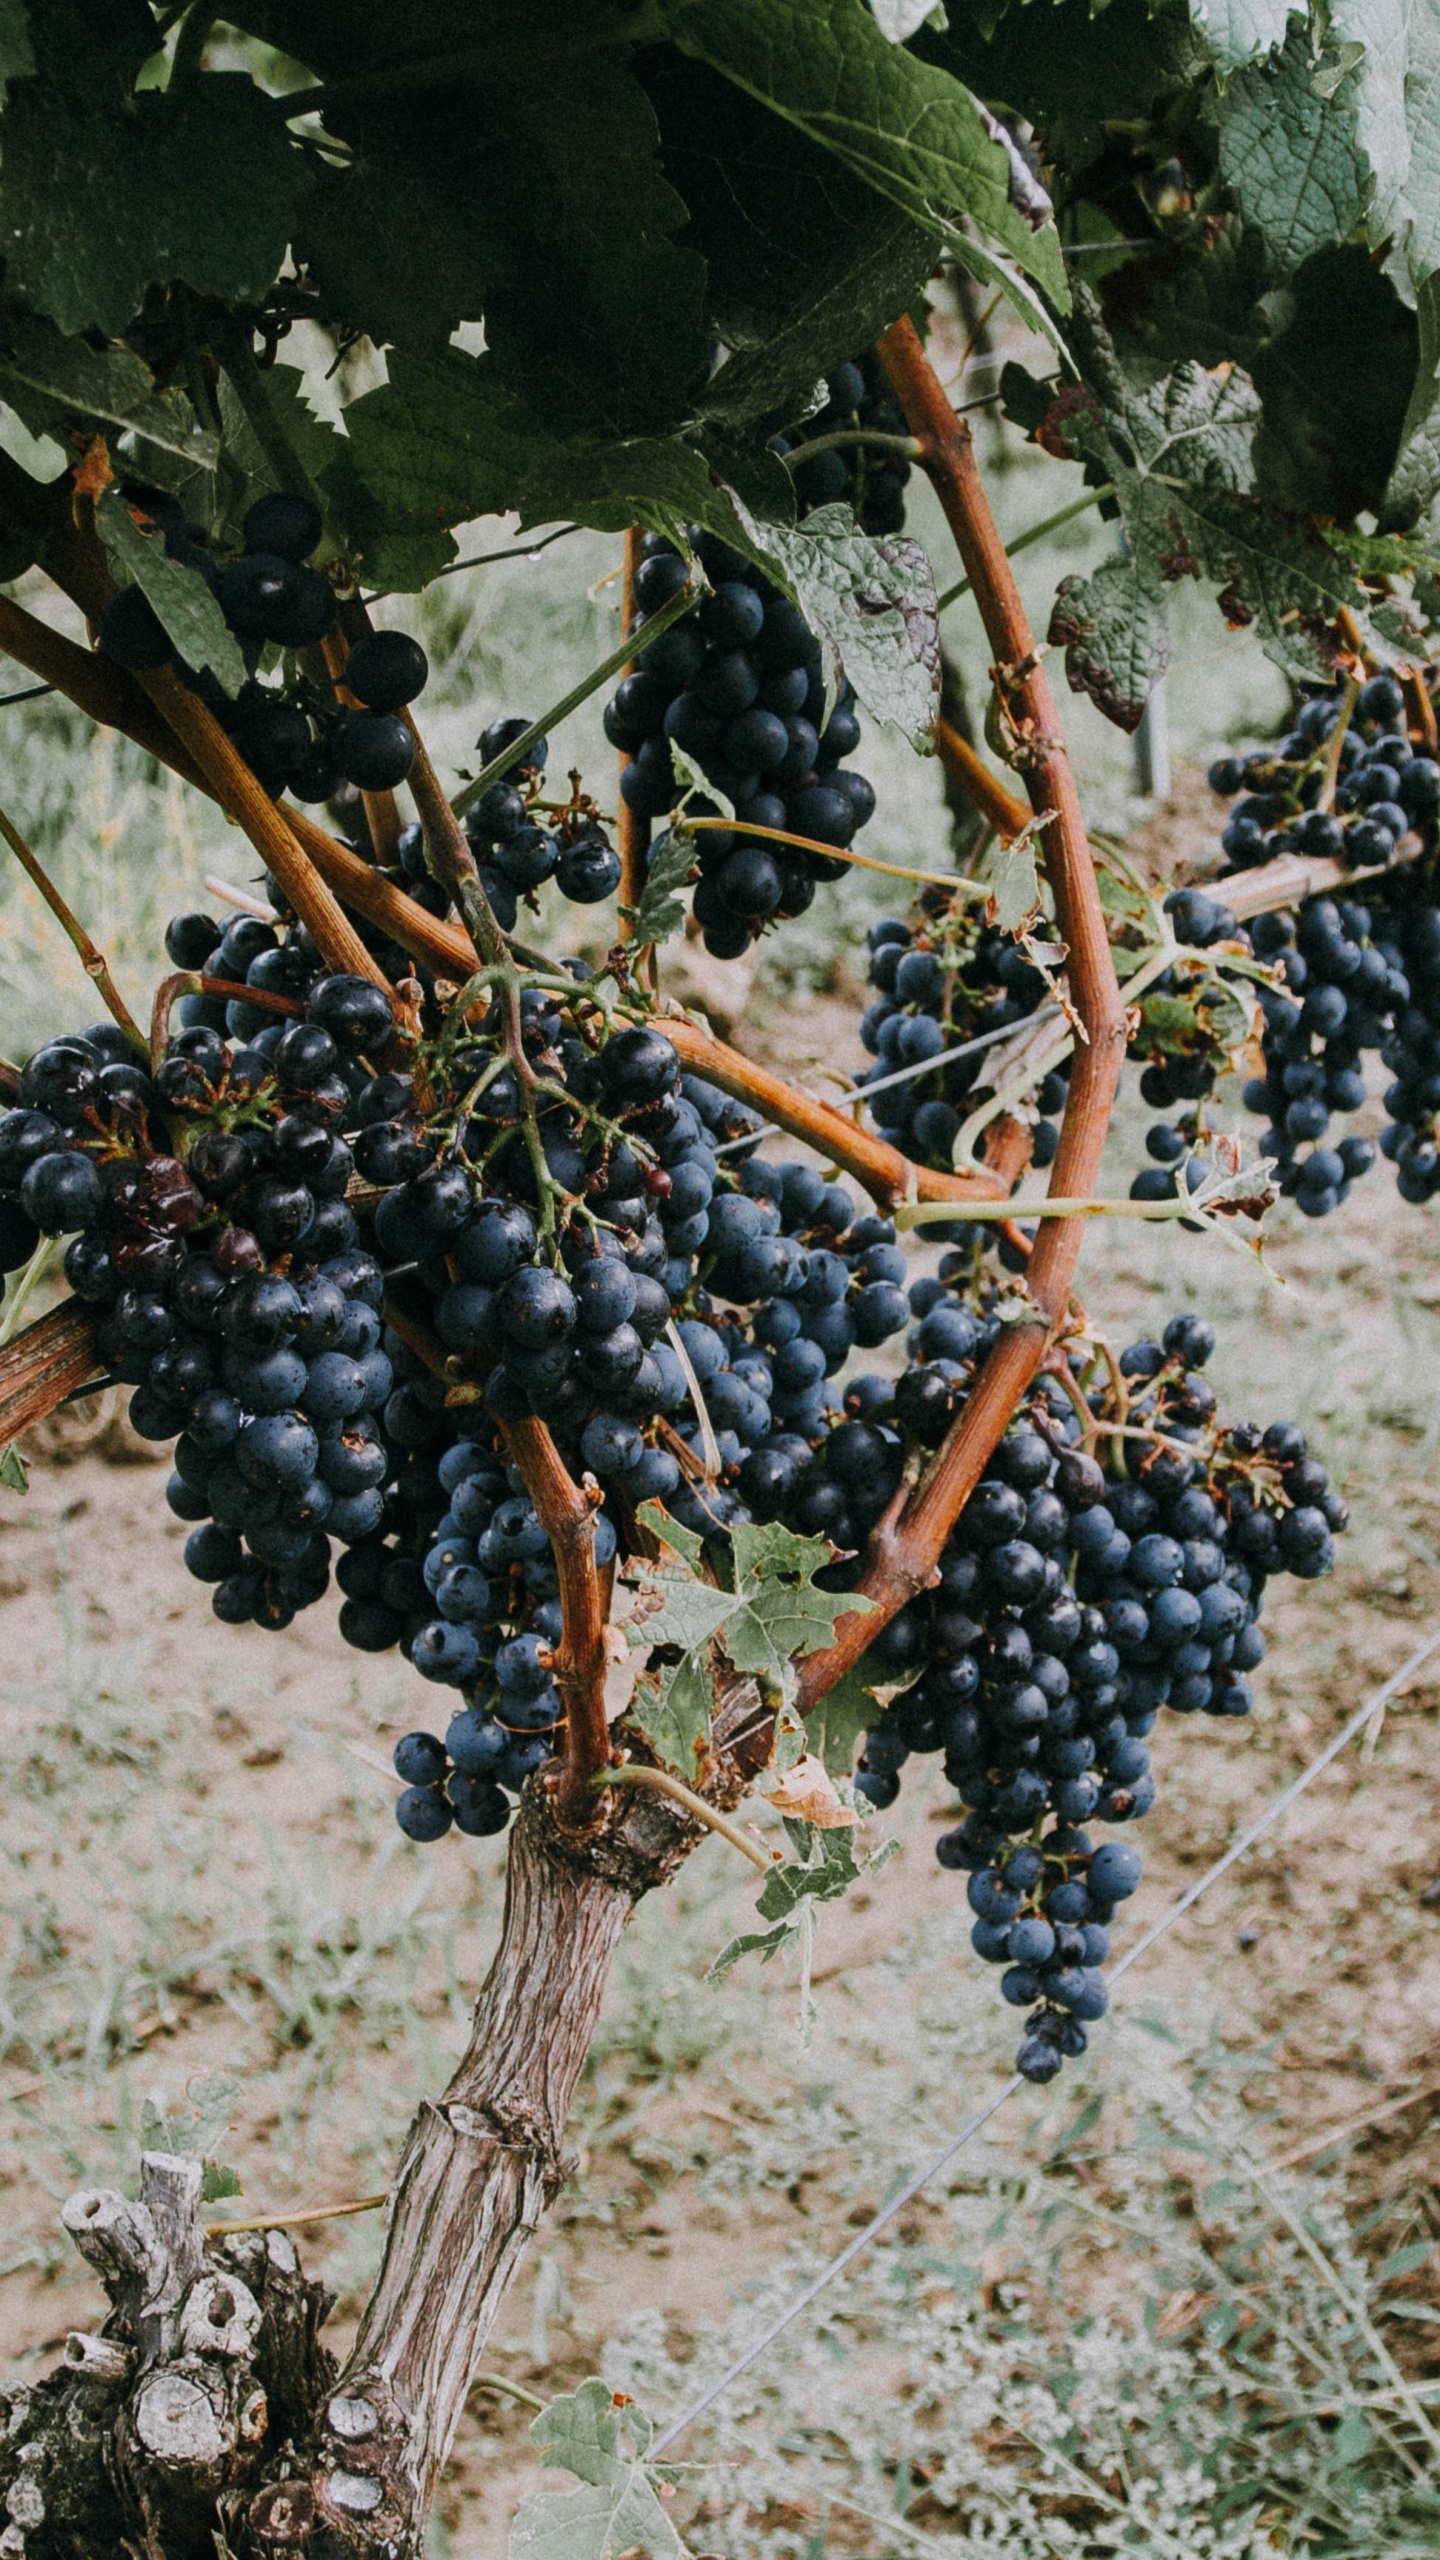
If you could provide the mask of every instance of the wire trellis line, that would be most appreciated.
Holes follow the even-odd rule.
[[[894,2217],[945,2169],[969,2140],[994,2118],[1025,2083],[1017,2072],[985,2106],[971,2115],[938,2153],[917,2170],[848,2245],[818,2274],[692,2405],[660,2432],[649,2449],[649,2459],[657,2459],[711,2407],[851,2264]],[[1332,1740],[1270,1804],[1213,1865],[1110,1967],[1107,1980],[1112,1986],[1259,1840],[1440,1648],[1439,1625],[1391,1676],[1370,1694]]]

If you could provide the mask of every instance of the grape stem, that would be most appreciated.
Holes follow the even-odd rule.
[[[895,323],[879,341],[879,351],[910,428],[929,444],[925,466],[947,518],[993,649],[997,712],[1037,817],[1045,814],[1044,857],[1080,1030],[1048,1192],[1058,1202],[1091,1197],[1125,1055],[1127,1023],[1093,862],[1058,711],[978,470],[970,426],[953,410],[908,316]],[[858,1590],[873,1606],[839,1620],[834,1645],[798,1666],[801,1712],[817,1704],[909,1597],[928,1584],[943,1546],[1067,1311],[1084,1221],[1063,1213],[1042,1224],[1026,1272],[1037,1321],[1007,1326],[982,1363],[970,1396],[899,1520],[874,1537]]]
[[[815,456],[831,450],[860,446],[869,447],[912,461],[924,461],[927,449],[922,438],[860,427],[834,430],[810,439],[780,456],[787,469],[794,470]]]
[[[675,820],[674,833],[686,834],[707,830],[738,830],[746,840],[753,838],[775,842],[892,877],[944,888],[955,896],[988,901],[992,889],[987,881],[967,879],[953,872],[944,875],[889,863],[874,857],[784,830],[717,817],[680,817]],[[1021,824],[1028,827],[1038,823],[1027,811]]]
[[[1115,484],[1108,482],[1090,491],[1027,528],[1012,539],[1006,547],[1008,557],[1012,560],[1027,548],[1042,541],[1080,515],[1116,496]],[[968,575],[939,596],[936,611],[942,613],[953,604],[972,592],[972,580]]]
[[[80,958],[85,973],[92,982],[110,1014],[141,1057],[148,1057],[144,1035],[121,998],[105,958],[91,939],[4,810],[0,808],[0,833],[60,924]]]
[[[465,786],[452,803],[456,816],[462,816],[496,782],[524,759],[532,747],[613,676],[619,674],[700,601],[703,589],[692,580],[649,616],[639,630],[627,634],[620,645],[551,708],[519,734]]]

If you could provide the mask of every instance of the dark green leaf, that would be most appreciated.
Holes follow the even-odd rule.
[[[693,1784],[697,1776],[697,1765],[709,1742],[714,1691],[707,1648],[687,1653],[679,1664],[667,1666],[657,1674],[641,1675],[628,1710],[630,1720],[643,1731],[662,1760]]]
[[[186,481],[198,470],[214,471],[217,438],[197,428],[188,399],[176,390],[158,391],[149,368],[138,356],[118,347],[96,352],[84,339],[64,336],[53,324],[16,313],[5,322],[0,350],[0,393],[34,434],[64,430],[72,424],[101,428],[117,458],[125,459],[127,437],[143,441],[150,479],[167,464]]]
[[[0,1451],[0,1486],[23,1495],[28,1492],[28,1478],[25,1462],[17,1445],[12,1441]]]
[[[344,441],[308,404],[301,375],[292,365],[278,363],[250,373],[249,396],[254,415],[242,404],[230,374],[222,374],[218,393],[223,435],[217,478],[216,539],[239,545],[244,512],[256,497],[277,488],[304,489],[306,484],[323,503],[328,494],[329,467],[344,450]],[[329,506],[319,548],[321,556],[347,551],[346,528]]]
[[[203,294],[227,298],[264,294],[284,257],[303,162],[262,95],[243,74],[215,74],[109,107],[102,94],[77,98],[38,80],[19,85],[6,108],[0,200],[7,236],[7,281],[70,335],[96,325],[110,336],[122,335],[152,283],[183,280]]]
[[[1400,434],[1398,454],[1385,495],[1382,520],[1386,527],[1410,528],[1418,521],[1440,490],[1440,276],[1433,275],[1418,292],[1416,305],[1417,349],[1414,378]]]
[[[201,2200],[208,2203],[239,2195],[242,2191],[242,2183],[239,2175],[233,2167],[208,2158],[202,2163]]]
[[[168,556],[161,536],[144,534],[114,490],[107,490],[96,510],[96,528],[122,584],[132,580],[141,586],[183,660],[194,669],[210,668],[231,697],[237,696],[246,680],[246,669],[238,642],[227,627],[218,602],[198,570]]]
[[[1064,647],[1067,680],[1072,690],[1088,694],[1105,716],[1128,733],[1139,727],[1151,689],[1167,669],[1170,652],[1163,579],[1153,558],[1136,559],[1129,551],[1108,561],[1089,577],[1067,576],[1059,584],[1047,636],[1052,646]]]
[[[1241,71],[1224,91],[1218,109],[1220,169],[1246,220],[1260,227],[1277,272],[1292,271],[1317,249],[1347,240],[1364,218],[1372,188],[1368,165],[1359,146],[1354,109],[1346,94],[1327,98],[1317,93],[1309,33],[1297,27],[1277,59]]]
[[[1252,355],[1249,368],[1264,406],[1255,450],[1255,481],[1258,494],[1302,513],[1345,519],[1385,507],[1413,395],[1417,390],[1417,318],[1359,244],[1319,251],[1291,279],[1287,292],[1271,296],[1267,309],[1283,314],[1283,326]]]
[[[635,522],[677,535],[692,518],[736,537],[736,520],[698,453],[678,437],[606,440],[579,433],[566,439],[547,435],[509,395],[494,360],[448,349],[441,356],[392,355],[389,382],[355,402],[346,413],[348,441],[326,475],[333,498],[349,527],[363,575],[376,584],[407,588],[421,585],[456,554],[448,528],[482,514],[516,510],[522,528],[570,519],[613,532]]]
[[[1111,0],[1099,11],[1087,0],[1058,0],[1058,5],[1015,6],[1004,12],[953,6],[945,32],[922,31],[914,40],[914,51],[946,67],[978,93],[1022,114],[1042,130],[1045,147],[1071,172],[1082,170],[1114,149],[1116,137],[1162,114],[1168,101],[1196,88],[1206,69],[1205,49],[1182,7],[1155,8],[1150,0]]]
[[[705,62],[829,151],[922,226],[970,218],[1063,306],[1068,292],[1054,226],[1034,227],[1016,201],[1022,186],[1005,143],[992,137],[978,104],[960,83],[906,49],[888,45],[863,0],[659,0],[667,28],[682,51]]]

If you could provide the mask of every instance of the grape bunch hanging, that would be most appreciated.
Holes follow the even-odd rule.
[[[503,1830],[520,1790],[562,1743],[560,1570],[508,1436],[538,1418],[574,1479],[594,1483],[597,1565],[644,1576],[641,1504],[656,1503],[719,1556],[738,1523],[771,1523],[830,1543],[820,1585],[850,1591],[883,1511],[960,1415],[1007,1318],[1007,1288],[970,1242],[915,1280],[893,1225],[820,1169],[761,1153],[762,1123],[682,1063],[642,998],[606,994],[583,961],[527,966],[515,990],[461,1000],[370,923],[357,928],[403,1003],[366,978],[334,974],[271,880],[268,913],[177,915],[166,932],[179,1023],[151,1058],[115,1023],[44,1044],[0,1124],[0,1265],[16,1271],[52,1236],[142,1436],[175,1445],[167,1503],[190,1530],[184,1557],[224,1622],[279,1631],[337,1587],[339,1632],[360,1652],[397,1651],[448,1703],[396,1746],[399,1824],[415,1840]],[[1042,1380],[1008,1433],[943,1552],[939,1580],[877,1634],[859,1670],[876,1703],[855,1784],[875,1807],[893,1801],[908,1756],[938,1752],[965,1811],[938,1854],[971,1876],[975,1945],[1029,2016],[1020,2068],[1048,2078],[1103,2011],[1107,1922],[1140,1877],[1134,1851],[1085,1827],[1134,1821],[1155,1801],[1148,1742],[1159,1712],[1245,1715],[1267,1576],[1327,1571],[1346,1513],[1293,1425],[1223,1427],[1205,1378],[1210,1328],[1186,1316],[1118,1361]],[[671,762],[672,745],[735,804],[736,823],[703,834],[695,911],[712,949],[737,950],[771,917],[800,911],[874,802],[845,764],[859,728],[844,694],[822,731],[818,649],[794,608],[743,560],[698,536],[711,595],[648,652],[607,713],[632,807],[658,816],[695,791]],[[867,1089],[882,1133],[919,1163],[947,1163],[989,1044],[1059,1005],[1044,954],[988,922],[977,900],[927,889],[914,919],[871,929]],[[223,717],[270,790],[344,777],[371,791],[392,768],[344,740],[414,739],[400,712],[426,674],[416,643],[383,631],[358,641],[339,677],[361,710],[259,688]],[[494,913],[507,931],[548,882],[583,905],[612,895],[620,870],[601,812],[580,787],[547,801],[542,738],[471,809],[467,830]],[[306,558],[319,528],[280,498],[259,502],[217,591],[245,643],[303,647],[321,613]],[[391,876],[431,916],[449,911],[417,827],[403,830]],[[130,589],[101,622],[101,645],[137,666],[157,644]],[[687,573],[675,547],[651,537],[635,585],[641,611],[658,611]],[[1234,925],[1214,902],[1185,891],[1169,902],[1175,935],[1198,952]],[[1060,1057],[1030,1094],[1035,1162],[1049,1162],[1068,1069]],[[512,752],[527,724],[512,717],[483,732],[486,764]],[[773,822],[837,856],[746,833]]]

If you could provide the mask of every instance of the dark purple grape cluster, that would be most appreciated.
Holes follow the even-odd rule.
[[[1220,838],[1232,871],[1254,868],[1285,852],[1342,860],[1359,868],[1389,863],[1402,836],[1412,829],[1433,840],[1440,803],[1440,760],[1407,737],[1403,691],[1394,677],[1379,673],[1362,686],[1338,747],[1338,766],[1332,805],[1323,807],[1335,731],[1343,713],[1344,691],[1339,685],[1311,694],[1300,707],[1293,729],[1273,748],[1218,759],[1210,766],[1209,783],[1218,796],[1237,802]]]
[[[1046,979],[1011,934],[986,923],[983,906],[934,889],[922,893],[915,923],[885,917],[867,929],[868,979],[878,992],[861,1017],[860,1038],[877,1062],[856,1079],[862,1089],[877,1088],[869,1110],[878,1133],[915,1161],[948,1169],[968,1098],[988,1084],[987,1053],[999,1033],[1019,1027],[1053,996]],[[1067,1059],[1040,1079],[1032,1098],[1038,1115],[1033,1131],[1032,1162],[1041,1168],[1052,1162],[1059,1139],[1054,1115],[1064,1107],[1070,1065]],[[946,1052],[978,1043],[969,1055],[946,1059]]]
[[[691,528],[693,547],[713,588],[702,602],[645,650],[636,671],[623,679],[605,712],[606,734],[630,758],[620,788],[630,808],[646,819],[660,819],[684,799],[689,816],[721,819],[719,804],[691,788],[676,767],[676,753],[725,796],[736,822],[699,831],[693,913],[714,956],[737,958],[771,920],[799,915],[811,903],[817,882],[841,876],[846,864],[839,857],[874,811],[874,788],[844,763],[860,742],[852,688],[843,684],[827,719],[820,647],[797,608],[746,558],[700,528]],[[689,570],[674,543],[647,534],[634,584],[638,631],[685,584]],[[752,832],[777,830],[838,851],[807,851]]]
[[[244,518],[242,552],[223,569],[206,548],[200,528],[187,522],[180,502],[163,491],[126,485],[121,495],[162,538],[167,555],[197,572],[212,589],[245,660],[250,678],[233,700],[209,670],[196,671],[181,661],[154,607],[138,584],[119,590],[98,618],[99,646],[116,664],[140,674],[169,664],[209,707],[259,781],[274,797],[287,790],[304,803],[328,802],[345,783],[361,790],[387,790],[404,781],[413,763],[416,740],[401,712],[424,690],[429,662],[420,643],[398,631],[370,632],[350,650],[342,680],[357,704],[341,709],[332,689],[295,670],[281,687],[263,685],[257,678],[265,648],[293,651],[324,641],[336,618],[336,592],[310,560],[323,532],[321,512],[311,499],[275,491],[255,501]]]
[[[902,533],[905,521],[905,490],[912,468],[906,456],[863,443],[829,447],[800,461],[793,470],[793,484],[802,516],[828,503],[849,503],[864,532],[878,538]],[[853,430],[903,437],[907,431],[905,418],[878,357],[869,348],[825,377],[825,404],[802,422],[771,439],[771,449],[784,456],[831,433]]]
[[[588,906],[609,899],[621,882],[621,863],[591,800],[575,786],[566,803],[546,803],[541,796],[549,743],[542,737],[532,742],[521,761],[482,794],[466,816],[466,831],[486,892],[503,930],[513,931],[522,898],[534,907],[536,890],[551,881],[568,902]],[[489,725],[477,743],[483,766],[487,765],[513,745],[529,724],[512,716]],[[423,873],[423,852],[416,829],[412,847],[401,844],[409,867]]]
[[[938,1752],[969,1812],[938,1846],[942,1864],[971,1871],[977,1952],[1008,1968],[1001,1990],[1018,2007],[1040,2003],[1020,2055],[1027,2077],[1049,2078],[1103,2010],[1108,1908],[1139,1881],[1139,1860],[1092,1849],[1083,1824],[1137,1820],[1156,1800],[1147,1739],[1161,1709],[1239,1718],[1251,1710],[1249,1677],[1266,1650],[1258,1625],[1268,1576],[1283,1571],[1310,1580],[1329,1571],[1348,1512],[1293,1424],[1221,1426],[1205,1369],[1215,1338],[1204,1318],[1186,1314],[1120,1356],[1123,1399],[1106,1377],[1087,1397],[1089,1428],[1056,1381],[1042,1379],[1000,1444],[941,1555],[939,1582],[892,1617],[864,1656],[861,1675],[877,1688],[904,1682],[866,1738],[856,1788],[880,1808],[893,1802],[909,1755]],[[934,1448],[962,1407],[999,1318],[963,1295],[971,1258],[953,1255],[950,1275],[913,1284],[909,1367],[886,1393],[878,1380],[863,1419],[837,1429],[810,1462],[784,1516],[837,1538],[857,1531],[900,1481],[908,1450]]]
[[[539,1415],[573,1473],[598,1480],[598,1560],[631,1550],[636,1505],[656,1497],[696,1530],[721,1535],[765,1470],[806,1460],[837,1418],[826,1388],[856,1345],[877,1346],[909,1317],[894,1229],[805,1165],[754,1158],[755,1117],[681,1068],[662,1032],[601,1013],[581,962],[521,990],[520,1039],[536,1097],[528,1123],[501,1006],[463,1023],[426,1004],[419,1027],[396,1028],[388,996],[368,980],[325,975],[302,927],[185,915],[167,930],[170,958],[247,992],[200,996],[153,1074],[114,1025],[36,1052],[0,1134],[0,1245],[14,1268],[46,1233],[70,1235],[66,1276],[99,1315],[102,1356],[130,1386],[137,1429],[178,1443],[170,1506],[195,1525],[186,1556],[225,1620],[279,1627],[326,1589],[336,1540],[341,1635],[364,1651],[399,1646],[421,1676],[463,1693],[463,1719],[450,1731],[445,1826],[496,1828],[501,1797],[554,1747],[555,1692],[541,1672],[559,1635],[555,1559],[503,1444],[503,1425]],[[407,1828],[441,1819],[403,1797]]]
[[[70,1288],[97,1313],[97,1348],[109,1372],[132,1387],[131,1422],[145,1439],[177,1441],[169,1507],[194,1526],[184,1554],[190,1571],[215,1586],[215,1612],[227,1622],[281,1628],[328,1587],[331,1539],[358,1540],[378,1526],[387,1462],[379,1424],[394,1382],[380,1342],[383,1284],[346,1199],[354,1162],[344,1136],[369,1051],[392,1037],[390,1000],[366,978],[319,976],[296,1019],[266,1018],[265,1043],[231,1050],[213,1027],[189,1026],[170,1040],[154,1071],[112,1023],[42,1046],[22,1071],[16,1105],[0,1122],[0,1219],[6,1268],[37,1235],[70,1236],[63,1263]]]

